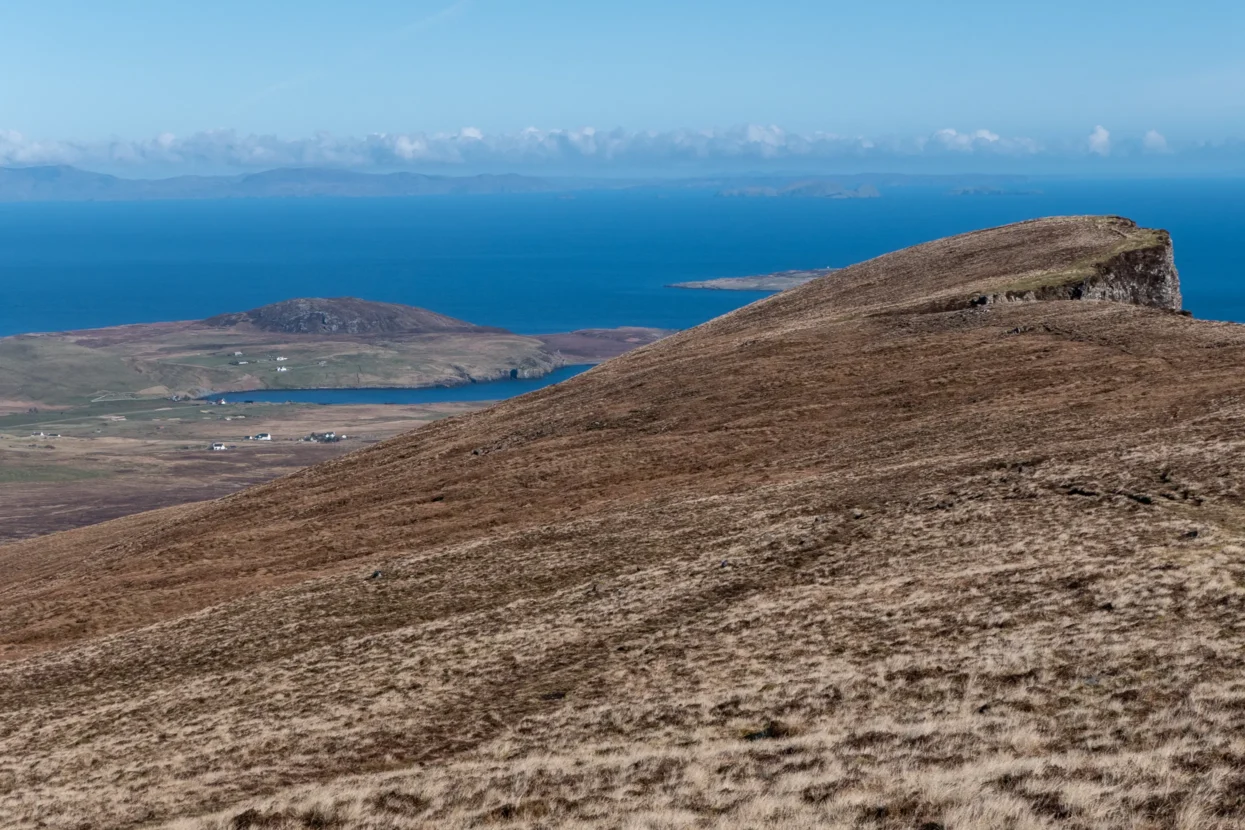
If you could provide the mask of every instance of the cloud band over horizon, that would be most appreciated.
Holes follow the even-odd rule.
[[[0,129],[0,166],[70,165],[90,169],[142,172],[243,172],[274,168],[323,167],[368,171],[429,170],[595,173],[643,172],[647,174],[713,170],[871,167],[1012,168],[1018,170],[1130,163],[1135,167],[1176,168],[1180,161],[1222,171],[1245,171],[1245,143],[1238,139],[1178,145],[1153,129],[1141,135],[1118,137],[1100,124],[1081,137],[1046,142],[1024,137],[1006,137],[987,129],[964,132],[949,128],[918,136],[873,138],[818,132],[803,134],[772,126],[749,125],[727,129],[651,131],[579,129],[529,130],[488,134],[470,127],[451,133],[400,133],[341,138],[327,133],[293,139],[223,130],[204,131],[181,137],[166,133],[150,139],[86,141],[31,139],[16,131]]]

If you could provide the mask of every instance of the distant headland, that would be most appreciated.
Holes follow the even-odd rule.
[[[272,389],[454,386],[507,378],[540,378],[565,365],[596,363],[666,336],[667,330],[646,328],[595,329],[536,336],[517,334],[502,328],[481,326],[417,307],[344,297],[290,299],[242,312],[223,314],[203,320],[154,323],[0,338],[0,402],[10,409],[76,407],[103,402],[168,397],[196,397],[204,393]]]
[[[511,173],[467,175],[434,175],[411,172],[367,173],[351,170],[320,168],[286,168],[232,175],[182,175],[164,178],[129,178],[58,164],[54,166],[0,167],[0,202],[196,200],[286,198],[348,198],[520,194],[554,194],[565,198],[578,191],[680,190],[703,191],[725,197],[760,198],[875,199],[891,188],[937,186],[956,194],[985,193],[1011,187],[1024,178],[1015,176],[971,175],[939,176],[894,174],[797,175],[759,176],[754,175],[677,178],[575,178],[534,176]]]

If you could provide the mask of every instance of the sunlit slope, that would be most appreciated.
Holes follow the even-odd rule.
[[[1238,783],[1245,556],[1237,482],[1245,423],[1237,393],[1245,340],[1237,327],[1182,318],[1167,237],[1115,219],[1085,217],[1028,223],[933,243],[858,265],[609,362],[562,385],[445,422],[221,501],[142,516],[0,549],[0,759],[0,808],[14,827],[141,826],[184,818],[188,827],[618,826],[625,815],[644,826],[1044,827],[1060,821],[1096,827],[1236,826],[1245,816]]]

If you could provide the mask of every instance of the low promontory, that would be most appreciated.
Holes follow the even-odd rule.
[[[452,386],[507,378],[538,378],[569,363],[595,363],[664,336],[668,331],[635,328],[539,336],[520,335],[500,328],[482,326],[417,307],[345,297],[292,299],[241,312],[218,315],[204,320],[130,325],[56,333],[18,335],[0,339],[0,408],[20,411],[33,407],[81,406],[91,402],[149,397],[198,396],[206,393],[274,389]]]

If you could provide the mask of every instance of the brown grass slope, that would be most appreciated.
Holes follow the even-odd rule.
[[[380,828],[431,827],[1236,827],[1245,821],[1245,548],[1238,471],[1245,448],[1245,408],[1239,390],[1245,330],[1131,303],[1059,299],[1100,296],[1174,306],[1179,300],[1167,237],[1118,219],[1080,217],[1033,222],[944,240],[863,263],[619,358],[559,386],[432,426],[233,497],[0,547],[0,824],[7,827]]]

